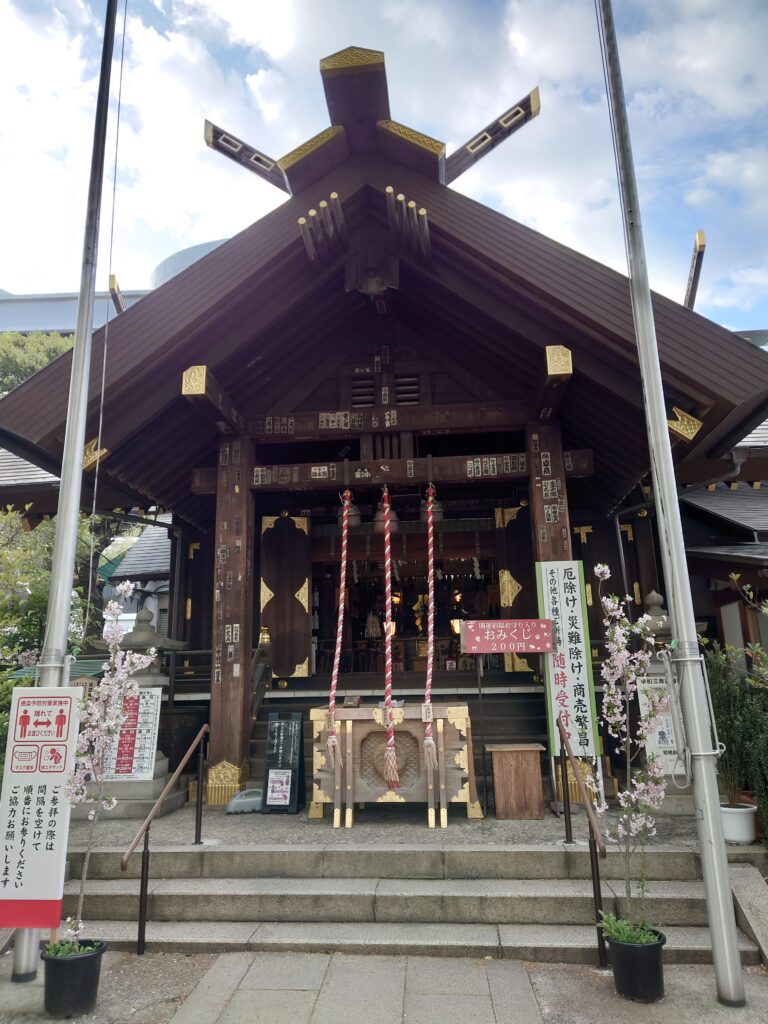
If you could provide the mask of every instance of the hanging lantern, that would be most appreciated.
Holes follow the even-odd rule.
[[[443,521],[444,517],[444,512],[442,503],[434,497],[433,499],[432,506],[433,522],[435,523]],[[420,521],[423,523],[427,523],[427,507],[428,503],[427,499],[422,499],[420,507]]]
[[[374,534],[383,535],[384,531],[384,519],[385,515],[383,505],[377,511],[374,518]],[[396,512],[390,507],[390,529],[393,534],[399,532],[399,519]]]

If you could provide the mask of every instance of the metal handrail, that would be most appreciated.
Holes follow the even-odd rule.
[[[570,797],[567,774],[567,763],[570,762],[573,774],[587,815],[589,827],[589,848],[595,916],[599,966],[606,967],[608,963],[606,944],[602,929],[602,900],[599,863],[598,857],[605,859],[607,855],[604,839],[598,825],[591,797],[578,769],[578,765],[570,744],[567,732],[560,716],[557,717],[557,725],[560,736],[560,770],[567,843],[573,843],[571,816]]]
[[[150,851],[149,846],[150,826],[196,748],[198,749],[197,790],[196,798],[195,837],[193,845],[201,845],[204,750],[204,738],[210,731],[209,725],[205,723],[200,730],[152,808],[120,861],[121,870],[126,871],[130,858],[143,836],[144,842],[142,854],[141,875],[139,899],[139,915],[137,945],[137,955],[143,955],[145,951],[145,940]]]

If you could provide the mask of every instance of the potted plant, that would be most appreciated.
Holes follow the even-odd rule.
[[[721,752],[718,760],[717,771],[726,798],[721,807],[724,836],[728,843],[747,844],[755,842],[757,806],[742,802],[741,795],[745,786],[755,727],[753,702],[750,684],[736,662],[736,650],[715,644],[705,653],[711,698]]]
[[[121,651],[122,631],[119,620],[123,608],[122,599],[130,598],[134,585],[126,582],[116,587],[120,600],[109,601],[104,610],[104,634],[110,656],[104,666],[103,677],[81,704],[79,733],[73,772],[67,782],[66,793],[71,804],[86,803],[91,807],[88,816],[90,827],[83,860],[76,913],[67,920],[68,930],[65,939],[49,943],[42,955],[45,964],[44,981],[44,1001],[46,1013],[55,1017],[70,1017],[90,1013],[96,1005],[102,957],[107,943],[97,938],[84,938],[82,916],[88,869],[100,812],[111,809],[116,803],[115,797],[104,798],[105,757],[122,724],[124,699],[138,693],[137,684],[130,678],[137,672],[146,670],[156,654],[152,649],[145,654]]]
[[[645,852],[648,839],[655,834],[655,814],[664,799],[666,765],[657,756],[646,753],[647,738],[653,726],[663,696],[648,688],[645,718],[641,715],[633,731],[630,715],[631,706],[646,673],[653,650],[653,638],[649,630],[650,617],[646,614],[632,624],[627,614],[625,603],[617,597],[602,595],[602,584],[610,579],[610,569],[599,563],[594,571],[600,583],[600,596],[604,616],[606,656],[600,668],[604,686],[600,720],[624,757],[626,776],[625,790],[619,794],[620,813],[618,820],[607,832],[607,838],[617,843],[622,851],[624,871],[624,916],[605,913],[601,925],[609,949],[616,990],[619,995],[639,1002],[653,1002],[664,996],[662,950],[667,938],[658,930],[647,921],[647,869]],[[604,814],[607,805],[600,800],[598,810]],[[637,879],[632,878],[637,867]]]

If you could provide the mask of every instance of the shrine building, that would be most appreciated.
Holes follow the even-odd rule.
[[[536,89],[452,154],[443,143],[392,119],[383,53],[352,46],[319,62],[331,125],[280,159],[273,159],[215,125],[206,124],[207,144],[288,194],[283,204],[125,310],[94,334],[82,504],[90,509],[95,484],[99,510],[159,507],[173,515],[169,635],[188,644],[172,657],[173,690],[163,715],[162,744],[174,764],[203,721],[210,721],[209,782],[223,798],[263,774],[263,720],[268,710],[326,708],[336,658],[339,708],[346,701],[380,723],[389,636],[394,696],[415,710],[417,733],[426,685],[430,567],[434,592],[431,700],[472,720],[476,774],[482,774],[482,746],[492,742],[549,743],[544,655],[501,648],[485,655],[481,742],[475,659],[461,650],[462,621],[547,618],[537,586],[537,563],[582,563],[586,620],[580,642],[595,666],[601,658],[602,628],[593,564],[607,562],[638,615],[652,591],[664,594],[649,477],[649,457],[628,278],[457,192],[451,185],[470,166],[540,113]],[[653,305],[679,487],[768,479],[766,459],[733,459],[732,448],[766,417],[768,356],[745,340],[672,300],[654,294]],[[68,352],[0,401],[0,446],[51,473],[61,463],[71,360]],[[718,595],[733,567],[708,562],[695,587],[697,613],[716,631]],[[98,438],[103,350],[108,339],[103,430]],[[427,497],[432,484],[433,558],[429,564]],[[341,588],[342,520],[347,519],[345,583]],[[390,798],[377,756],[367,773],[380,772],[381,799]],[[53,511],[36,491],[31,516]],[[314,791],[311,814],[333,797]],[[385,526],[391,547],[389,581],[385,577]],[[470,812],[478,797],[473,788],[465,798]]]

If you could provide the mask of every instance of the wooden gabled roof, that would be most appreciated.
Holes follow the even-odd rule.
[[[523,398],[537,386],[546,345],[563,344],[573,351],[574,375],[561,415],[565,446],[594,448],[596,475],[582,486],[579,498],[605,510],[615,507],[647,471],[648,459],[628,282],[624,276],[450,189],[411,155],[418,132],[397,152],[364,129],[365,108],[350,103],[343,114],[355,131],[355,146],[323,151],[307,171],[311,182],[285,203],[136,304],[94,335],[88,438],[96,434],[102,354],[107,347],[103,446],[110,451],[100,470],[104,478],[199,523],[210,518],[210,500],[190,495],[191,469],[213,463],[216,441],[213,431],[180,396],[181,375],[189,365],[206,364],[247,415],[293,411],[324,375],[376,327],[377,315],[365,294],[345,291],[344,257],[316,266],[307,259],[296,220],[333,191],[341,197],[351,249],[374,236],[399,259],[399,287],[387,293],[395,328],[404,330],[426,358],[448,359],[502,397]],[[677,462],[693,463],[726,450],[763,418],[768,397],[768,356],[746,341],[672,301],[654,295],[657,334],[669,407],[677,406],[704,422],[694,441],[677,446]],[[71,355],[67,353],[0,401],[0,435],[7,448],[14,435],[58,457],[62,450]],[[384,189],[390,185],[428,211],[432,257],[425,263],[398,249],[388,232]],[[380,69],[376,61],[368,89],[379,112],[382,104]],[[336,80],[330,92],[340,103]]]

